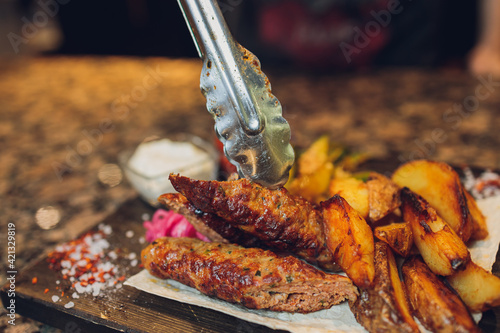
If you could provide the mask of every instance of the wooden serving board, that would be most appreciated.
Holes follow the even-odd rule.
[[[112,287],[102,291],[100,296],[94,297],[89,294],[80,294],[80,299],[74,299],[70,296],[74,291],[69,281],[63,279],[61,273],[50,269],[46,256],[32,264],[16,276],[16,313],[61,329],[65,332],[77,333],[90,332],[172,332],[195,333],[217,332],[221,333],[236,332],[258,333],[263,332],[281,332],[256,324],[251,323],[213,310],[186,304],[146,293],[129,286],[124,286],[118,289]],[[147,244],[140,244],[140,237],[144,236],[145,230],[142,225],[142,216],[146,213],[151,216],[155,210],[138,198],[126,203],[113,214],[104,219],[101,223],[111,226],[114,231],[106,238],[112,247],[124,253],[136,252],[139,257],[140,252]],[[500,332],[500,307],[484,313],[479,325],[484,332]],[[7,285],[1,289],[0,294],[5,308],[10,300],[7,293],[8,289]],[[139,272],[142,267],[127,267],[125,273],[126,279]],[[500,270],[500,253],[497,258],[492,271],[497,275]],[[61,296],[63,290],[64,294],[59,302],[53,302],[52,295]],[[64,304],[72,300],[75,305],[71,308],[65,308]],[[131,231],[135,234],[128,239],[125,234]],[[38,278],[36,284],[31,283],[34,277]],[[127,265],[131,261],[123,260],[123,265]],[[55,283],[59,280],[60,284]]]
[[[46,256],[16,275],[15,292],[16,313],[61,329],[65,332],[77,333],[90,332],[184,332],[188,333],[213,332],[278,332],[269,328],[244,321],[219,312],[167,299],[146,293],[129,286],[124,286],[118,289],[111,287],[102,291],[100,296],[94,297],[90,294],[80,294],[78,299],[73,299],[71,295],[75,291],[68,280],[64,280],[60,272],[50,269]],[[145,212],[151,215],[155,210],[138,198],[126,203],[113,214],[107,217],[102,223],[111,226],[114,231],[107,238],[112,248],[119,249],[124,253],[135,252],[138,256],[145,244],[140,244],[139,239],[145,232],[142,223],[142,216]],[[5,307],[10,303],[7,284],[0,290],[2,301]],[[143,270],[139,266],[127,268],[125,274],[127,278]],[[60,296],[64,290],[61,301],[53,302],[52,295]],[[130,238],[124,236],[127,231],[134,231],[134,236]],[[71,309],[64,307],[70,300],[75,304]],[[36,284],[31,283],[34,277],[38,278]],[[131,261],[123,260],[124,264]],[[60,284],[55,283],[59,280]]]

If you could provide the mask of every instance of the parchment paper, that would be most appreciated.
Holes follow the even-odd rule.
[[[269,327],[273,329],[282,329],[294,333],[367,332],[364,328],[356,321],[346,302],[328,309],[308,314],[293,314],[281,312],[275,312],[264,310],[253,310],[206,296],[194,289],[172,280],[161,280],[154,277],[144,270],[127,280],[125,284],[149,293],[182,302],[219,311],[247,321]],[[495,261],[496,255],[500,241],[500,196],[476,201],[486,217],[489,233],[488,239],[474,242],[470,247],[471,256],[473,261],[484,268],[490,271]],[[475,314],[474,318],[478,321],[482,314]]]

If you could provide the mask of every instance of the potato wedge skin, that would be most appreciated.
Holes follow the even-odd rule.
[[[472,218],[468,207],[464,189],[460,181],[458,174],[446,163],[426,160],[415,160],[402,165],[392,174],[392,180],[401,187],[407,187],[424,198],[451,227],[460,237],[464,242],[468,241],[472,234],[473,228]]]
[[[385,243],[378,241],[375,245],[375,274],[374,283],[372,288],[365,288],[360,290],[360,296],[354,301],[349,302],[350,307],[355,316],[356,320],[370,332],[419,332],[418,327],[413,318],[411,313],[403,284],[400,280],[396,263],[394,256],[389,246]]]
[[[470,261],[464,270],[446,278],[448,282],[454,289],[472,312],[483,312],[489,309],[500,305],[500,278],[471,261]]]
[[[288,186],[289,191],[294,194],[299,195],[312,202],[318,202],[324,199],[323,196],[328,190],[328,185],[330,181],[334,168],[332,162],[327,162],[318,167],[314,173],[306,174],[300,174],[293,180],[292,180]]]
[[[464,268],[468,261],[470,261],[470,254],[465,244],[460,238],[424,199],[407,188],[403,188],[401,192],[403,217],[405,221],[410,223],[412,230],[415,245],[416,245],[425,262],[434,273],[443,276],[449,276]]]
[[[366,220],[368,217],[370,209],[369,204],[369,193],[368,189],[367,184],[361,180],[354,178],[350,177],[348,178],[335,178],[330,182],[329,187],[329,193],[331,196],[338,195],[345,199],[349,204],[352,207]]]
[[[400,202],[399,187],[392,180],[381,174],[372,171],[366,184],[368,191],[368,200],[369,208],[368,219],[372,222],[378,221],[392,212],[400,206]]]
[[[413,235],[410,223],[408,222],[403,222],[401,223],[394,223],[387,225],[376,227],[374,230],[374,236],[378,239],[388,244],[391,248],[394,251],[398,254],[403,257],[407,257],[411,252],[414,243],[413,240]]]
[[[374,243],[373,234],[371,228],[355,209],[350,206],[345,199],[337,195],[320,204],[322,213],[327,246],[333,255],[334,260],[358,287],[368,287],[372,284],[374,276]]]
[[[415,256],[403,262],[402,269],[402,273],[408,297],[414,313],[424,327],[433,332],[447,333],[462,332],[481,332],[472,317],[468,309],[459,296],[437,277],[428,267],[419,256]]]
[[[329,184],[333,174],[334,168],[329,152],[330,148],[329,137],[323,136],[311,144],[311,146],[299,156],[295,165],[296,169],[296,173],[295,177],[291,178],[285,186],[292,194],[299,195],[310,201],[318,203],[326,198],[325,194],[327,193]]]
[[[306,174],[311,174],[318,170],[321,166],[329,161],[329,154],[330,142],[328,136],[324,135],[317,139],[298,157],[297,162],[297,166],[301,173]]]

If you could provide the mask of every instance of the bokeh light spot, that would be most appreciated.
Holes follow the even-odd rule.
[[[54,227],[60,222],[61,216],[60,212],[57,208],[50,206],[44,206],[46,207],[42,207],[36,212],[35,219],[36,217],[36,222],[41,228],[46,230],[50,229]]]
[[[98,178],[102,183],[111,187],[114,187],[120,184],[123,178],[123,176],[122,172],[120,168],[117,164],[105,164],[99,169],[98,174]]]

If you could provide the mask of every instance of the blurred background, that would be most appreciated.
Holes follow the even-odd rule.
[[[10,222],[16,225],[16,268],[21,270],[58,244],[74,239],[129,203],[139,204],[137,192],[122,173],[117,156],[141,144],[145,138],[180,133],[192,134],[217,145],[212,117],[206,110],[206,102],[199,89],[201,63],[176,0],[0,0],[0,146],[2,150],[0,169],[1,231]],[[292,128],[292,143],[304,148],[321,135],[355,152],[362,152],[380,163],[378,171],[392,171],[395,164],[422,157],[444,161],[458,167],[469,165],[495,170],[500,170],[500,116],[500,56],[500,0],[218,0],[235,39],[258,56],[283,107],[283,114]],[[15,327],[8,324],[5,309],[0,306],[0,332],[63,332],[20,316]],[[50,281],[50,293],[44,294],[41,281],[33,285],[31,267],[15,287],[39,291],[39,298],[49,305],[57,282]],[[26,310],[25,315],[61,328],[65,328],[64,318]],[[0,286],[6,282],[7,246],[1,246],[0,255]],[[145,209],[136,208],[137,223],[140,228]]]
[[[474,0],[418,0],[265,0],[220,0],[220,6],[234,35],[239,42],[258,56],[263,63],[315,70],[339,70],[363,68],[374,66],[463,66],[479,37],[479,2]],[[110,1],[82,0],[0,0],[0,54],[13,56],[32,53],[61,54],[134,55],[143,56],[191,57],[197,56],[191,39],[176,1],[140,0]]]

